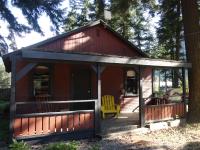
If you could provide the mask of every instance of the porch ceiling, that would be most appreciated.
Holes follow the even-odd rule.
[[[178,61],[159,59],[142,58],[136,57],[138,58],[130,57],[124,57],[109,55],[95,54],[87,53],[75,52],[77,53],[71,52],[58,52],[31,50],[22,50],[22,57],[28,59],[33,59],[52,60],[69,61],[88,62],[97,63],[112,64],[131,65],[149,66],[156,67],[160,67],[179,68],[183,67],[186,68],[190,68],[192,67],[191,63],[188,63],[184,61]]]

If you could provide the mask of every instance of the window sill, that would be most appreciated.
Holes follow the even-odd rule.
[[[140,95],[138,94],[133,94],[127,93],[129,94],[125,94],[124,97],[138,97]]]

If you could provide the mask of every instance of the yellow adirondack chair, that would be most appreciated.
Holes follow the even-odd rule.
[[[102,97],[102,101],[101,108],[103,120],[105,118],[105,114],[108,113],[116,113],[117,116],[117,118],[120,112],[120,105],[116,105],[114,101],[114,96],[110,95],[105,95],[103,96]]]

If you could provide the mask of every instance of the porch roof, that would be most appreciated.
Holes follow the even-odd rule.
[[[79,62],[98,63],[108,64],[135,65],[146,66],[157,67],[176,68],[190,68],[192,67],[191,63],[189,63],[185,61],[180,61],[161,59],[156,59],[140,57],[129,57],[113,55],[107,55],[96,53],[92,53],[65,51],[61,50],[58,52],[53,51],[49,50],[33,49],[22,49],[24,50],[20,50],[17,52],[10,53],[3,57],[4,61],[5,66],[6,65],[5,61],[8,57],[9,56],[19,54],[21,55],[21,57],[29,60],[44,61],[72,61]],[[7,71],[9,70],[11,69],[7,69]]]

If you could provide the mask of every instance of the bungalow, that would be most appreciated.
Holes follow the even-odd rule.
[[[78,137],[88,137],[101,134],[101,114],[100,110],[101,106],[101,97],[104,95],[113,95],[117,104],[121,104],[121,111],[131,111],[139,105],[139,117],[140,127],[151,121],[158,121],[178,117],[184,117],[185,113],[185,105],[184,101],[178,103],[148,106],[145,101],[148,97],[152,96],[153,82],[152,72],[155,67],[181,68],[183,72],[183,99],[185,95],[184,69],[192,67],[190,63],[179,61],[152,59],[131,43],[125,39],[105,23],[102,21],[96,21],[87,25],[66,33],[51,38],[38,43],[7,54],[3,56],[4,64],[7,72],[11,72],[11,88],[10,111],[10,138],[22,139],[47,138],[52,138],[63,137],[68,139]]]

